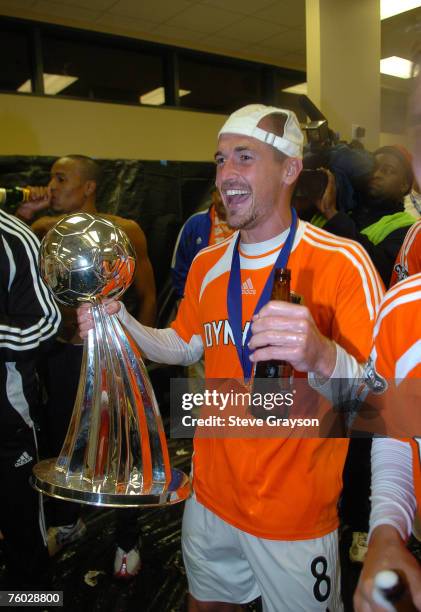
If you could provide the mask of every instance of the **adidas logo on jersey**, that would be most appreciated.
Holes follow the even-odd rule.
[[[19,457],[14,466],[15,467],[20,467],[32,461],[33,461],[33,457],[29,455],[25,450],[20,457]]]
[[[247,280],[243,282],[242,287],[242,294],[255,295],[256,293],[256,291],[253,286],[252,282],[250,278],[247,279]]]

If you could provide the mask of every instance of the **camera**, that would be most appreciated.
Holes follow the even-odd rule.
[[[302,127],[306,132],[308,144],[310,145],[310,149],[316,149],[322,146],[331,144],[332,134],[328,127],[328,123],[327,120],[318,120],[314,121],[311,121]]]

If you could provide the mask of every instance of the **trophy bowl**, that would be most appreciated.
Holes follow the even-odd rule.
[[[43,238],[40,253],[40,269],[43,280],[57,300],[68,307],[76,307],[85,302],[91,303],[94,325],[85,341],[79,385],[67,434],[59,457],[42,461],[35,465],[32,483],[35,489],[52,497],[100,506],[125,507],[160,506],[184,501],[191,493],[190,481],[183,472],[171,467],[163,425],[155,395],[138,347],[116,315],[109,316],[103,303],[105,298],[119,298],[132,282],[135,269],[135,254],[129,239],[122,229],[108,219],[86,213],[77,213],[62,218]]]
[[[83,302],[94,302],[101,298],[119,298],[132,282],[135,269],[135,254],[126,233],[109,220],[84,213],[77,213],[63,218],[48,232],[41,244],[40,257],[40,269],[42,278],[58,301],[66,306],[77,307]]]

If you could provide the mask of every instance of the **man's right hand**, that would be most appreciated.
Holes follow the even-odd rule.
[[[355,612],[382,612],[383,608],[377,606],[372,597],[374,580],[377,573],[383,570],[396,570],[404,575],[416,610],[421,611],[421,568],[415,558],[407,549],[404,542],[395,528],[390,525],[381,525],[375,528],[370,539],[368,550],[357,588],[354,595],[354,606]]]
[[[89,330],[94,327],[94,322],[93,317],[91,311],[91,304],[86,303],[79,306],[76,310],[79,329],[79,334],[81,338],[87,337]],[[116,314],[120,309],[120,302],[116,300],[105,300],[104,303],[106,310],[106,312],[110,315]]]
[[[37,213],[48,208],[49,208],[51,199],[51,192],[49,187],[29,186],[25,188],[30,189],[29,200],[18,207],[16,211],[16,216],[29,223]]]

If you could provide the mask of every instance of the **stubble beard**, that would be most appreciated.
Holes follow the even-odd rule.
[[[232,219],[230,215],[229,210],[226,209],[226,220],[227,224],[231,229],[235,230],[252,229],[256,226],[258,217],[257,212],[257,207],[254,200],[254,196],[252,193],[252,202],[250,207],[247,212],[247,216],[239,219]]]

